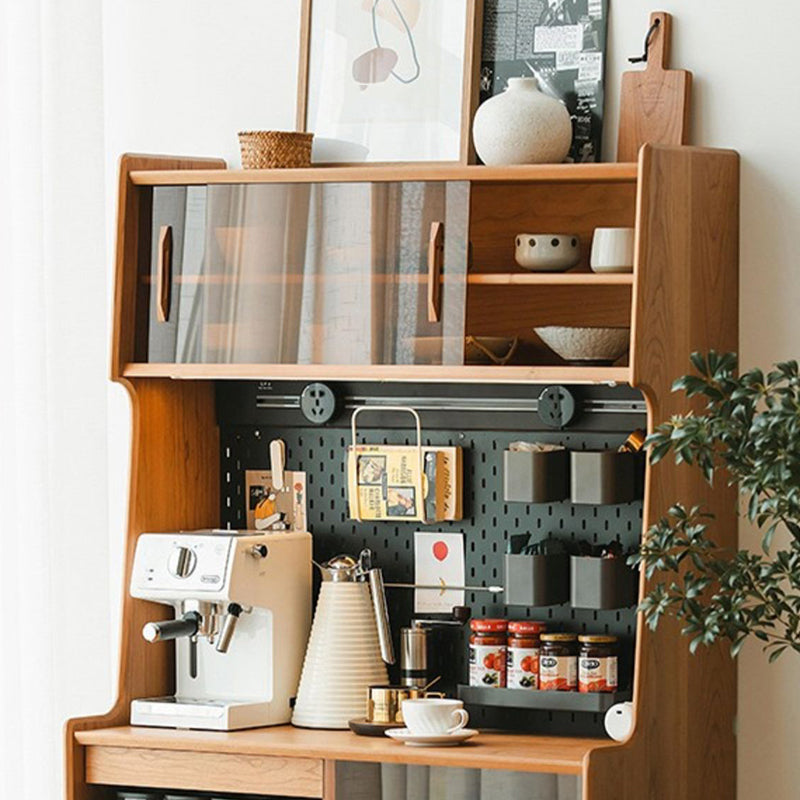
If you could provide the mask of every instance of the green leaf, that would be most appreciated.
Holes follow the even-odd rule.
[[[772,663],[778,659],[783,653],[787,649],[787,645],[777,647],[771,651],[768,659],[768,663]]]

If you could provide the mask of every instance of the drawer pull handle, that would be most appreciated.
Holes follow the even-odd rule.
[[[431,222],[428,250],[427,302],[428,310],[428,321],[433,323],[440,322],[441,306],[441,282],[444,254],[444,223],[440,221]]]
[[[157,321],[164,323],[169,321],[172,277],[172,228],[168,224],[160,227],[158,244],[157,267]]]

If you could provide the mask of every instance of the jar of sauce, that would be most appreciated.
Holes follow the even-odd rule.
[[[507,632],[508,622],[503,619],[473,619],[470,623],[471,633],[469,641],[469,682],[471,686],[502,688],[506,687]]]
[[[577,687],[577,675],[578,647],[576,635],[567,633],[545,633],[540,636],[541,641],[540,658],[540,689],[546,691],[575,691]]]
[[[580,643],[579,664],[579,689],[580,693],[613,692],[618,690],[618,650],[617,637],[605,635],[583,635],[578,638]]]
[[[540,635],[546,630],[546,625],[540,622],[525,620],[516,620],[508,622],[507,665],[507,688],[538,690],[539,684]]]

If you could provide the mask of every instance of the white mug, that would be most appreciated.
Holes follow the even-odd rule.
[[[597,228],[594,232],[591,254],[590,264],[593,271],[599,273],[624,273],[633,271],[635,232],[634,228]]]
[[[463,707],[463,702],[456,699],[436,698],[407,699],[402,702],[402,709],[403,719],[407,728],[412,734],[423,735],[441,735],[452,734],[466,726],[469,719],[468,713]]]

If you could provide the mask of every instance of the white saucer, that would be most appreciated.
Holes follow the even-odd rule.
[[[404,743],[409,746],[423,747],[426,746],[455,746],[477,735],[480,732],[474,729],[463,728],[453,733],[447,734],[438,734],[434,735],[428,734],[413,734],[406,728],[396,728],[385,731],[385,735]]]

